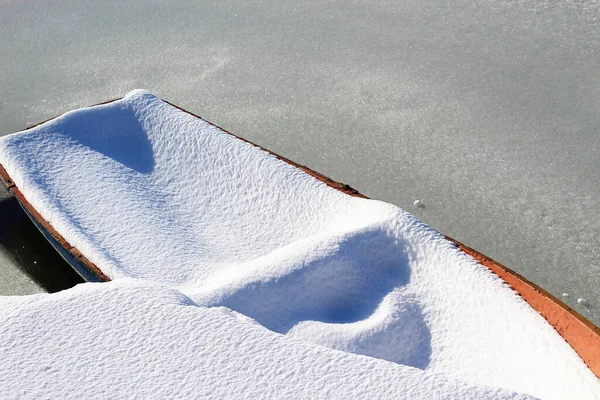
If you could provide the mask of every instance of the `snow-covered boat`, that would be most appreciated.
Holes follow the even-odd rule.
[[[204,203],[194,203],[192,196],[211,197],[207,193],[212,190],[236,193],[231,201],[246,202],[243,212],[265,213],[265,210],[253,210],[253,204],[264,204],[271,192],[253,192],[258,186],[246,183],[247,177],[241,169],[246,164],[257,163],[249,167],[261,172],[258,185],[291,185],[284,194],[274,193],[279,196],[286,196],[282,204],[293,202],[296,195],[302,204],[314,198],[318,210],[320,202],[340,202],[340,208],[346,207],[344,197],[368,199],[355,189],[332,180],[306,167],[251,143],[216,126],[196,115],[144,92],[135,92],[126,97],[67,114],[34,127],[37,138],[31,139],[25,135],[10,142],[3,142],[0,148],[0,176],[33,222],[62,256],[86,281],[100,282],[129,277],[159,280],[180,290],[200,304],[224,305],[242,313],[246,310],[244,302],[254,301],[249,289],[247,283],[253,280],[251,274],[261,274],[262,269],[273,269],[273,264],[290,262],[285,254],[305,251],[300,247],[313,245],[304,243],[314,236],[326,242],[334,236],[340,241],[332,245],[338,250],[345,246],[353,246],[355,231],[367,236],[373,235],[380,241],[393,240],[390,246],[395,247],[400,239],[391,239],[383,234],[380,239],[377,232],[393,229],[381,226],[380,222],[368,220],[372,216],[363,216],[374,229],[346,223],[344,213],[335,223],[344,228],[340,233],[327,230],[327,238],[321,231],[305,237],[295,237],[293,233],[281,243],[260,254],[252,254],[252,240],[237,254],[225,256],[201,254],[204,248],[231,249],[239,238],[239,233],[257,226],[246,226],[236,216],[240,211],[235,204],[224,204],[222,208],[234,214],[226,228],[236,227],[236,232],[213,231],[217,229],[211,224],[211,236],[202,237],[208,244],[190,252],[187,248],[198,236],[184,237],[195,229],[204,230],[203,226],[173,227],[174,221],[179,224],[197,211],[200,220],[205,210],[211,210],[210,198]],[[543,289],[506,267],[449,237],[438,237],[427,228],[428,240],[441,243],[443,255],[455,250],[464,255],[451,254],[461,260],[465,254],[473,258],[464,265],[475,268],[473,273],[479,274],[478,263],[486,267],[512,288],[560,334],[596,376],[600,378],[600,330],[585,318]],[[92,152],[97,155],[91,162],[98,163],[113,163],[114,171],[133,171],[131,175],[97,173],[95,166],[83,165],[89,176],[82,177],[64,168],[76,164],[77,155],[71,160],[52,161],[52,173],[63,171],[65,176],[57,180],[55,176],[49,178],[43,161],[39,166],[23,168],[24,163],[44,158],[51,154],[60,154],[60,150],[44,148],[53,146],[57,138],[65,145],[86,154]],[[154,181],[147,181],[146,176],[155,170],[155,165],[169,161],[170,154],[192,157],[185,166],[198,161],[198,151],[206,151],[211,174],[220,174],[216,180],[201,177],[203,165],[193,170],[182,181],[178,175],[159,175]],[[280,315],[276,321],[262,314],[255,308],[246,313],[268,328],[280,333],[293,332],[300,338],[309,334],[296,329],[295,325]],[[129,185],[125,191],[117,191],[115,197],[140,190],[131,203],[142,210],[125,210],[122,216],[117,215],[111,201],[122,202],[123,198],[105,198],[107,193],[121,185]],[[157,249],[148,248],[140,249],[140,245],[152,235],[171,229],[182,236],[161,238],[165,247]],[[157,265],[171,257],[164,249],[168,249],[182,261],[171,270],[144,268],[150,257],[159,257]],[[204,275],[195,275],[197,266],[180,267],[192,262],[199,254],[221,268]],[[142,234],[135,240],[114,252],[109,247],[128,240],[128,229],[142,229],[139,221],[153,226],[146,236]],[[178,204],[201,206],[199,210],[174,210],[164,198],[171,184],[178,197]],[[303,211],[295,211],[294,219],[288,221],[284,210],[267,210],[262,222],[269,220],[268,212],[281,212],[272,218],[285,220],[275,227],[280,230],[285,223],[302,223]],[[325,316],[330,322],[347,323],[352,321],[344,316],[347,310],[336,309]],[[344,195],[322,199],[320,189],[311,192],[317,183],[326,185]],[[391,360],[421,368],[421,360],[409,354],[402,354]],[[265,226],[264,231],[249,232],[259,243],[277,240],[272,237],[262,238],[263,234],[268,236],[273,227]],[[91,224],[95,221],[113,224],[116,228],[107,234],[96,232]],[[148,130],[159,130],[163,138],[176,131],[177,141],[163,141],[145,134]],[[175,123],[165,128],[159,117],[177,112]],[[142,267],[129,270],[127,255],[121,256],[125,250],[135,253],[133,260]],[[385,349],[379,356],[370,346],[367,350],[349,351],[386,359]],[[123,140],[113,128],[120,125],[131,134]],[[418,220],[398,214],[409,227],[420,224]],[[240,290],[245,291],[241,299],[224,300],[229,294]],[[313,220],[311,224],[330,224],[325,214]],[[195,180],[194,174],[204,182],[199,188],[185,187]],[[242,162],[232,164],[220,157],[243,157]],[[267,266],[245,265],[245,260],[254,258]],[[372,212],[385,214],[389,208],[376,204]],[[76,212],[98,215],[81,222]],[[98,176],[105,181],[81,188],[82,183],[92,181]],[[189,139],[190,132],[198,131],[207,139]],[[292,168],[281,168],[281,162],[271,169],[273,158],[285,163]],[[315,341],[328,347],[329,342],[325,334]],[[409,281],[409,277],[392,276],[396,283]],[[159,210],[160,220],[152,221],[153,209]],[[352,217],[363,212],[348,205]],[[315,244],[309,255],[321,251],[321,244]],[[107,191],[101,195],[91,191],[92,186]],[[147,198],[150,190],[153,202],[145,203],[139,199]],[[164,160],[152,158],[155,153],[166,155]],[[217,181],[222,185],[213,187],[203,184]],[[274,279],[288,280],[288,275],[277,275]],[[502,310],[505,299],[499,299],[498,310]],[[397,252],[398,257],[405,257],[406,249]],[[211,294],[214,287],[221,288],[218,295]],[[239,281],[230,277],[237,274],[244,275]],[[275,232],[276,236],[289,234],[284,230]],[[453,250],[443,242],[443,238],[453,244]],[[374,311],[365,305],[364,311],[365,315]],[[210,153],[216,149],[223,150],[223,155]],[[416,254],[406,256],[411,260],[422,256]],[[286,248],[288,253],[277,253],[280,248]],[[346,258],[361,257],[351,252]],[[422,235],[421,230],[406,235]],[[211,213],[204,218],[217,220]],[[375,286],[378,291],[383,282],[377,282]],[[301,267],[289,267],[292,273]],[[92,130],[95,137],[89,135],[86,130]],[[487,301],[483,291],[480,300]],[[134,157],[128,153],[132,148],[135,152]],[[356,241],[358,247],[362,246],[360,240]],[[229,187],[228,177],[234,186]],[[365,215],[371,212],[367,206]],[[254,271],[247,276],[246,270]],[[265,282],[263,277],[256,282]],[[90,129],[90,124],[98,125]],[[247,145],[240,147],[241,141]],[[214,238],[218,243],[210,243]],[[485,285],[495,285],[486,281]],[[305,195],[308,190],[312,196]],[[375,304],[370,308],[382,306]],[[201,225],[205,222],[194,221]]]

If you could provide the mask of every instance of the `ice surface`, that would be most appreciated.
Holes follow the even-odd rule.
[[[47,291],[53,292],[69,288],[82,281],[77,275],[71,266],[67,264],[45,238],[31,222],[14,197],[10,197],[3,184],[0,184],[0,295],[21,295],[25,293],[41,293]]]
[[[0,136],[69,110],[120,96],[137,86],[146,88],[229,129],[332,178],[352,185],[369,196],[408,208],[419,198],[428,208],[412,210],[425,222],[509,266],[557,295],[571,293],[567,303],[600,325],[600,112],[600,7],[595,0],[567,1],[458,0],[450,2],[436,1],[310,1],[245,3],[237,1],[113,1],[65,0],[28,2],[0,1]],[[576,303],[578,297],[589,299],[589,309]]]
[[[43,292],[43,289],[30,277],[23,273],[18,264],[6,248],[6,237],[11,234],[7,231],[15,226],[6,222],[6,214],[3,213],[4,218],[0,227],[0,294],[5,295],[14,295],[38,293]],[[6,189],[3,184],[0,184],[0,211],[7,211],[5,207],[1,207],[10,199],[9,193]]]
[[[46,291],[54,292],[69,288],[83,281],[70,265],[65,262],[59,254],[31,222],[14,197],[8,197],[8,191],[0,184],[0,295],[21,295],[25,293],[41,293]]]
[[[150,399],[179,398],[183,399],[202,398],[362,398],[459,399],[472,398],[523,399],[527,397],[498,389],[472,386],[413,368],[328,349],[287,338],[245,321],[225,309],[200,307],[177,291],[151,284],[122,280],[105,284],[85,284],[57,294],[22,297],[0,297],[0,393],[3,398],[35,399],[42,398],[131,398]]]
[[[145,91],[133,91],[122,100],[105,105],[73,111],[33,129],[0,138],[0,161],[34,207],[70,242],[113,279],[138,278],[173,287],[201,307],[230,309],[274,332],[285,334],[292,344],[299,340],[456,378],[471,385],[500,387],[545,398],[591,398],[600,391],[600,383],[552,327],[498,278],[410,214],[390,204],[347,196],[258,148],[169,105]]]
[[[19,295],[25,292],[40,293],[44,292],[43,288],[26,275],[22,274],[20,269],[7,267],[2,269],[2,275],[0,278],[0,288],[4,295]],[[11,266],[15,263],[13,259],[3,251],[0,254],[0,264]]]

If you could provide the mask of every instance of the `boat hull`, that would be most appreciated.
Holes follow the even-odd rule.
[[[445,236],[447,240],[454,243],[459,249],[479,262],[501,278],[514,290],[534,309],[549,322],[564,339],[578,354],[594,374],[600,378],[600,329],[593,324],[580,314],[540,287],[503,265],[452,238]],[[106,275],[80,251],[74,247],[40,215],[24,196],[5,169],[0,164],[0,177],[5,184],[17,199],[22,207],[35,225],[61,255],[86,281],[95,282],[109,281],[111,279]],[[368,198],[350,186],[335,181],[319,173],[259,146],[227,131],[211,123],[228,134],[256,146],[321,181],[329,186],[350,196]],[[167,103],[197,118],[201,117],[171,103]],[[106,104],[119,99],[114,99],[100,104]]]

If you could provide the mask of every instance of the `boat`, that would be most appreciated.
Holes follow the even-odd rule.
[[[447,240],[453,243],[461,251],[471,257],[497,275],[516,292],[555,329],[576,352],[595,375],[600,379],[600,329],[576,311],[571,308],[542,288],[507,267],[454,239],[444,235]],[[105,282],[110,281],[109,276],[90,260],[88,255],[67,241],[31,204],[4,167],[0,163],[0,176],[5,185],[15,197],[32,222],[41,232],[63,258],[88,282]],[[363,198],[368,198],[348,185],[335,181],[317,172],[235,135],[220,127],[204,120],[200,116],[166,101],[164,101],[172,106],[194,117],[202,120],[236,138],[259,148],[280,160],[302,171],[332,188],[349,196]],[[109,104],[121,99],[115,99],[99,104]],[[37,124],[27,129],[40,125]]]

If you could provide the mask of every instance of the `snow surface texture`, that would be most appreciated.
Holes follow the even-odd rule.
[[[179,292],[152,284],[121,280],[105,284],[84,284],[58,294],[0,298],[0,390],[3,399],[76,398],[93,399],[122,398],[159,399],[244,398],[261,399],[266,398],[447,399],[523,399],[528,397],[499,389],[473,387],[456,380],[371,358],[344,353],[287,338],[250,323],[243,317],[227,309],[198,307],[194,302]]]
[[[72,0],[34,1],[4,0],[0,4],[0,135],[9,134],[72,109],[118,97],[135,87],[143,87],[190,110],[199,110],[202,116],[254,142],[360,190],[363,194],[404,207],[433,227],[508,266],[556,295],[570,293],[564,301],[600,326],[600,86],[600,2],[596,0],[473,0],[289,1],[265,0],[258,2],[187,0]],[[413,207],[418,198],[426,208]],[[578,304],[577,298],[587,298],[588,304]]]
[[[471,385],[500,387],[545,398],[593,398],[600,390],[599,382],[553,328],[498,278],[410,214],[390,204],[347,196],[271,155],[165,103],[145,91],[133,91],[121,101],[71,112],[38,127],[0,139],[0,161],[34,207],[70,242],[113,279],[138,278],[167,285],[204,307],[227,307],[270,330],[287,335],[292,347],[295,339],[384,360],[461,380]],[[48,321],[56,320],[49,311]]]

